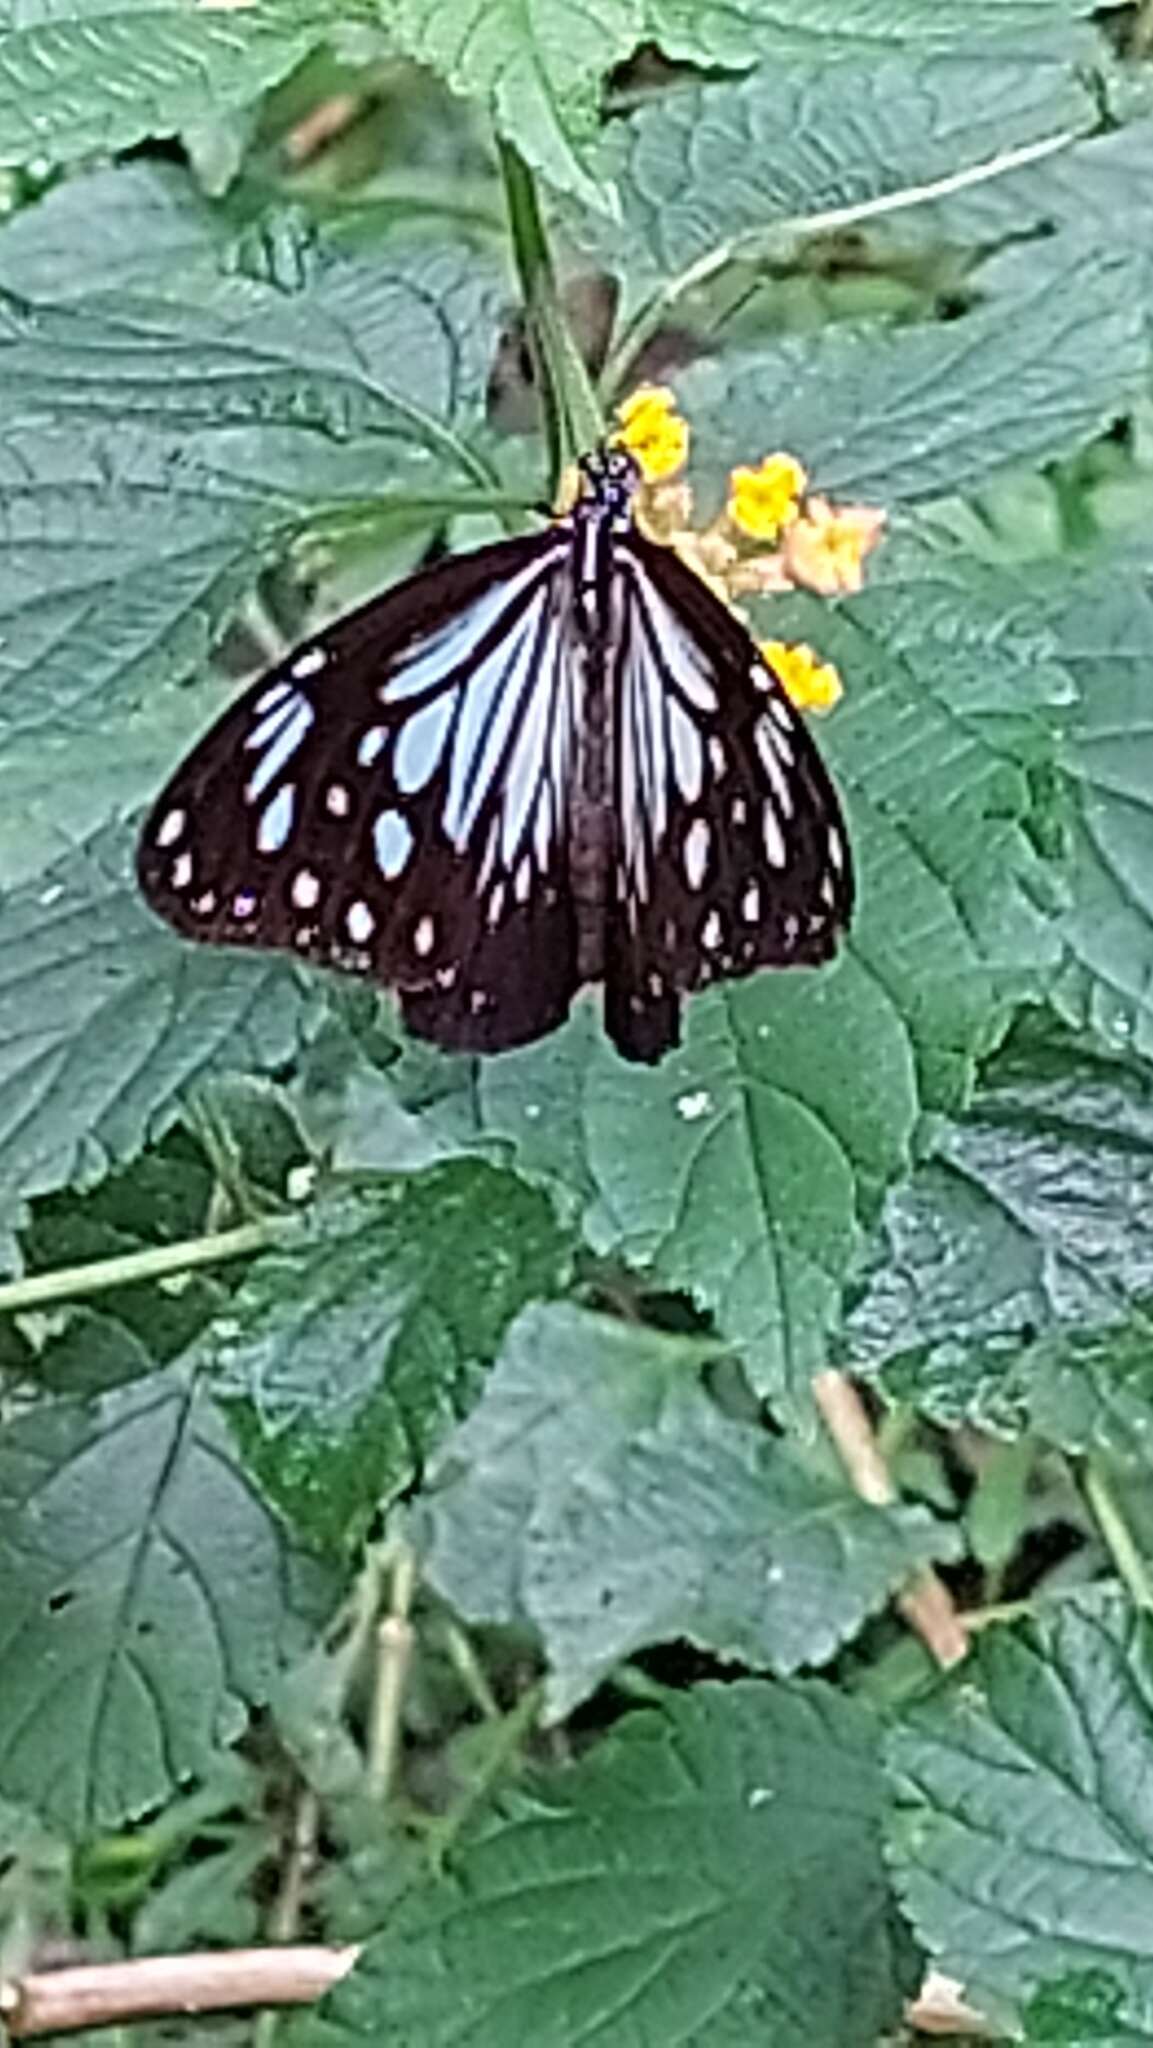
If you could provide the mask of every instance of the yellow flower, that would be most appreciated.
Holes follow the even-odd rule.
[[[783,452],[765,456],[757,470],[739,466],[732,471],[727,509],[730,520],[745,533],[759,540],[772,540],[797,518],[800,499],[806,485],[806,472],[796,458]]]
[[[843,693],[843,687],[837,668],[832,663],[823,663],[806,643],[792,645],[776,640],[761,642],[761,652],[766,662],[783,686],[792,703],[799,709],[823,713],[833,709]]]
[[[637,459],[645,482],[652,483],[673,476],[683,465],[688,453],[689,431],[687,423],[677,414],[675,395],[666,386],[641,386],[616,409],[618,428],[613,438]]]
[[[795,584],[825,596],[857,593],[863,586],[863,561],[881,536],[886,516],[882,510],[867,506],[832,507],[824,498],[812,497],[807,501],[804,516],[791,525],[783,541],[783,557],[790,578]]]

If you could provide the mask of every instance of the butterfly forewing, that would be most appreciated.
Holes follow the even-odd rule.
[[[566,542],[555,530],[440,563],[340,621],[245,693],[194,751],[155,805],[142,836],[137,866],[145,896],[181,933],[210,942],[280,948],[396,986],[412,1026],[447,1046],[492,1051],[537,1037],[563,1019],[576,987],[575,924],[566,878],[567,791],[575,742]]]
[[[606,941],[606,1027],[629,1057],[657,1060],[679,1037],[679,996],[714,980],[749,974],[759,967],[818,963],[828,958],[851,913],[853,886],[847,841],[836,797],[815,746],[779,683],[738,621],[673,552],[633,533],[618,545],[620,572],[615,659],[615,805],[617,848]]]

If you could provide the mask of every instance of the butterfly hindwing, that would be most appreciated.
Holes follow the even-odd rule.
[[[153,808],[141,838],[137,869],[146,899],[184,935],[209,942],[280,948],[396,986],[411,1027],[447,1046],[494,1051],[538,1036],[562,1021],[577,984],[575,923],[566,874],[567,789],[575,740],[572,672],[568,654],[568,543],[554,530],[444,561],[334,624],[242,695],[187,759]]]
[[[605,949],[605,1020],[609,1033],[625,1056],[654,1061],[679,1039],[680,996],[715,979],[746,975],[766,965],[816,964],[828,958],[852,910],[853,884],[847,838],[835,793],[815,746],[779,682],[738,620],[673,552],[634,532],[618,545],[620,582],[614,663],[616,856]]]

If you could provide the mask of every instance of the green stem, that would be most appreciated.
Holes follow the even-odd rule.
[[[270,1246],[283,1234],[283,1225],[271,1218],[166,1246],[28,1277],[0,1286],[0,1313],[21,1311],[103,1292],[139,1281],[159,1279],[250,1254]]]
[[[533,175],[514,146],[498,138],[498,153],[504,184],[514,259],[528,326],[529,341],[541,394],[554,491],[564,468],[603,438],[604,421],[593,383],[562,312],[550,248]]]
[[[1055,498],[1062,547],[1071,550],[1085,550],[1099,538],[1099,529],[1084,475],[1080,465],[1075,462],[1056,462],[1048,470],[1048,479]]]
[[[370,1797],[383,1806],[392,1789],[400,1749],[402,1713],[413,1649],[411,1609],[417,1581],[416,1556],[408,1545],[398,1542],[392,1562],[392,1590],[389,1611],[377,1625],[375,1678],[367,1741],[366,1788]]]
[[[1132,58],[1139,60],[1147,58],[1153,50],[1153,0],[1139,0],[1130,30],[1128,54]]]
[[[1118,1572],[1138,1607],[1147,1610],[1153,1609],[1153,1586],[1148,1567],[1137,1546],[1116,1496],[1112,1483],[1101,1460],[1091,1459],[1086,1464],[1083,1483],[1085,1494],[1096,1520],[1101,1536],[1115,1563]]]

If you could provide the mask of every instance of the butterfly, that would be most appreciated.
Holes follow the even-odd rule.
[[[836,795],[811,737],[743,625],[679,557],[638,530],[632,507],[640,470],[625,448],[606,446],[582,459],[576,504],[543,530],[438,561],[318,633],[243,693],[180,765],[147,818],[138,848],[138,880],[148,904],[188,939],[278,949],[396,988],[407,1027],[444,1048],[491,1054],[538,1039],[561,1023],[584,982],[603,982],[605,1030],[624,1058],[654,1063],[679,1041],[681,998],[716,979],[828,959],[853,909],[850,849]]]

